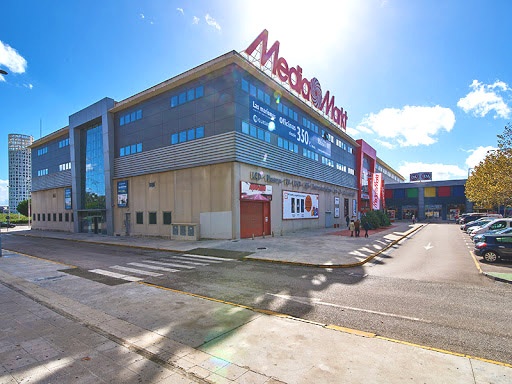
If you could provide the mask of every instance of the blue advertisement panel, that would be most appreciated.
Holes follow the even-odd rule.
[[[299,126],[295,121],[291,120],[286,116],[271,108],[266,104],[251,96],[250,101],[250,118],[252,123],[257,126],[268,130],[287,140],[293,141],[304,146],[308,149],[323,155],[327,157],[331,157],[331,143],[312,131],[304,127]]]
[[[67,210],[71,210],[72,208],[72,192],[71,188],[66,188],[64,191],[64,197],[65,209]]]
[[[117,186],[117,203],[118,207],[127,207],[128,205],[128,181],[126,180],[124,181],[118,181]]]

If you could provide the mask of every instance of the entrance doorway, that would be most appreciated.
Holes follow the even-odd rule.
[[[270,235],[271,231],[270,205],[270,201],[241,201],[240,206],[240,238],[248,238],[255,236]]]

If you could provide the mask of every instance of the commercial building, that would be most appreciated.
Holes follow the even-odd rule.
[[[465,187],[466,179],[460,180],[432,181],[393,184],[387,184],[385,192],[386,209],[391,217],[397,219],[410,220],[413,215],[420,220],[436,221],[439,220],[455,220],[455,217],[462,213],[473,211],[473,204],[466,199],[465,192]]]
[[[375,150],[361,140],[355,141],[345,132],[347,115],[326,92],[327,107],[316,100],[323,97],[318,80],[299,79],[303,90],[298,92],[295,85],[284,74],[284,59],[277,57],[275,45],[266,53],[266,43],[257,45],[261,59],[255,64],[253,43],[244,53],[230,52],[119,102],[105,98],[69,116],[69,125],[37,141],[32,145],[33,163],[33,228],[121,235],[150,235],[177,238],[210,238],[229,239],[266,235],[302,229],[330,227],[344,223],[345,217],[357,215],[372,191],[360,192],[370,175],[378,173],[386,183],[403,181],[403,177],[376,156]],[[271,52],[275,63],[281,63],[280,79],[264,69]]]
[[[8,134],[8,160],[9,166],[8,170],[9,184],[9,211],[12,213],[17,213],[17,208],[19,203],[30,198],[32,185],[31,166],[31,152],[30,147],[33,142],[33,137],[28,135],[18,134]]]

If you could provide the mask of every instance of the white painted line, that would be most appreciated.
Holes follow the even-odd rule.
[[[208,263],[200,262],[186,261],[191,259],[183,257],[172,257],[171,260],[172,261],[174,260],[180,263],[196,265],[201,266],[205,266],[209,265]],[[221,262],[213,261],[210,263],[219,263]]]
[[[203,259],[213,260],[228,261],[234,261],[234,259],[221,258],[217,257],[209,256],[204,256],[189,254],[183,254],[184,256],[196,258]]]
[[[96,269],[92,270],[88,270],[90,272],[111,277],[125,280],[134,282],[137,281],[142,281],[143,279],[131,276],[121,274],[113,272],[100,269]]]
[[[110,268],[120,270],[128,272],[136,273],[138,274],[151,276],[156,277],[161,276],[164,274],[152,272],[137,269],[133,268],[130,268],[122,266],[115,265],[115,266],[108,267]]]
[[[169,272],[179,272],[179,270],[168,268],[150,265],[139,263],[126,263],[129,265],[156,270],[159,270]]]
[[[144,263],[148,263],[152,264],[168,266],[180,268],[190,269],[194,269],[197,267],[186,265],[176,264],[165,262],[154,261],[148,260],[144,260]],[[206,265],[208,264],[203,264]]]

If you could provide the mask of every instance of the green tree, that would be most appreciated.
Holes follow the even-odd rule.
[[[29,205],[29,200],[24,200],[20,202],[17,207],[17,211],[21,214],[28,217],[29,215],[28,209]]]
[[[498,136],[498,149],[489,152],[483,161],[475,167],[473,172],[469,177],[465,186],[467,198],[478,206],[485,209],[492,209],[500,205],[508,206],[512,204],[512,194],[509,189],[512,184],[512,127],[510,123],[505,128],[504,133]]]

